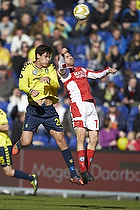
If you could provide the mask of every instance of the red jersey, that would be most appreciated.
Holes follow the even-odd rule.
[[[64,60],[60,59],[59,62],[59,67],[58,74],[62,82],[66,88],[68,92],[71,102],[71,103],[81,101],[89,101],[94,100],[91,93],[90,86],[88,82],[88,79],[98,79],[106,76],[110,67],[105,68],[103,71],[94,72],[86,69],[82,67],[66,67],[65,63],[64,65]]]

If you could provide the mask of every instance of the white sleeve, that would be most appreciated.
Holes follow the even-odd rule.
[[[105,68],[103,71],[92,72],[94,71],[88,71],[87,78],[92,79],[99,79],[104,77],[108,75],[110,67]]]
[[[60,56],[59,62],[58,63],[59,65],[58,72],[60,76],[64,76],[66,73],[66,64],[64,58],[65,57]]]
[[[17,46],[16,48],[18,41],[16,36],[12,38],[10,51],[12,52],[16,52]]]

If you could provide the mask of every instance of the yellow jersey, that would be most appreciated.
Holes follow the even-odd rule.
[[[7,64],[8,68],[11,68],[12,66],[12,64],[9,50],[6,48],[2,47],[1,49],[0,47],[0,65],[4,65]]]
[[[56,70],[53,64],[49,64],[47,68],[39,68],[33,63],[35,62],[29,62],[23,67],[20,74],[19,83],[19,89],[24,92],[27,93],[28,98],[28,102],[34,101],[48,97],[51,97],[53,104],[54,104],[59,100],[57,94],[57,89],[60,87],[59,84],[57,75]],[[40,79],[43,77],[49,77],[50,79],[50,84],[44,82],[40,82]],[[32,90],[38,90],[39,92],[39,93],[36,97],[32,97],[30,93],[31,91]]]
[[[9,146],[13,145],[12,144],[12,143],[8,135],[8,131],[0,131],[0,147]],[[0,125],[7,124],[8,124],[7,116],[5,112],[1,109],[0,110]]]
[[[28,53],[28,60],[31,61],[35,61],[35,53],[36,47],[33,47]]]

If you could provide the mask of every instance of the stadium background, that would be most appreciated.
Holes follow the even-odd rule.
[[[90,190],[97,193],[106,191],[111,192],[125,193],[129,195],[129,193],[139,195],[140,175],[140,170],[138,165],[139,161],[139,153],[135,152],[122,151],[113,152],[105,152],[97,151],[94,162],[91,168],[96,175],[95,181],[92,185],[88,186],[84,186],[83,190],[88,192]],[[68,181],[68,176],[66,171],[65,166],[62,162],[61,155],[55,143],[52,138],[48,146],[47,142],[46,144],[48,136],[40,135],[35,134],[34,140],[38,140],[44,143],[43,146],[44,147],[31,145],[31,147],[22,151],[22,153],[18,156],[13,158],[14,167],[22,169],[30,173],[35,172],[40,176],[40,188],[59,189],[64,189],[81,190],[81,188],[76,186],[71,186]],[[69,49],[73,55],[77,55],[76,66],[81,65],[85,68],[87,64],[87,60],[82,56],[85,54],[85,45],[77,46],[70,44]],[[2,174],[0,182],[0,186],[5,187],[16,187],[23,188],[29,187],[27,183],[15,180],[5,177],[1,169],[0,170],[0,174]],[[55,8],[55,2],[51,1],[38,1],[38,11],[49,11],[48,20],[55,21],[55,16],[51,16],[52,12]],[[125,69],[129,66],[134,73],[139,73],[140,69],[140,61],[136,61],[138,62],[125,63]],[[138,113],[138,108],[132,116],[131,113],[127,113],[128,131],[132,131],[132,124],[135,114]],[[78,165],[76,153],[76,140],[74,137],[71,141],[70,147],[73,151],[75,161],[78,169]],[[72,16],[65,16],[65,20],[69,22],[73,27],[77,20]],[[103,40],[105,41],[109,35],[109,32],[103,31],[98,31]],[[0,108],[7,112],[8,101],[0,102]],[[63,171],[65,179],[61,179],[58,174]],[[4,47],[6,47],[10,52],[10,43],[5,43]],[[115,84],[122,83],[122,77],[119,77]],[[12,73],[15,79],[15,83],[17,84],[16,74],[13,71]],[[11,118],[9,116],[9,123],[11,129],[12,122]],[[140,2],[136,0],[138,10],[140,7]],[[86,4],[92,9],[92,7],[87,0]],[[41,167],[45,167],[43,172],[39,171]],[[54,170],[58,177],[53,177]],[[36,14],[35,19],[37,22],[38,17]],[[73,7],[77,4],[74,0]],[[53,168],[53,173],[49,168]],[[101,174],[99,176],[99,169]],[[56,159],[58,160],[56,165]],[[62,170],[58,170],[59,167]],[[10,136],[10,130],[9,133]]]

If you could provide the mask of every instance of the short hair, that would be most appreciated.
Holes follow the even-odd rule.
[[[104,123],[104,127],[107,128],[109,124],[109,123],[111,120],[111,119],[107,117],[106,119],[105,117]]]
[[[37,54],[41,55],[40,56],[46,52],[46,53],[51,54],[52,54],[53,51],[51,47],[45,44],[42,44],[38,46],[35,51],[35,57],[37,61]]]

